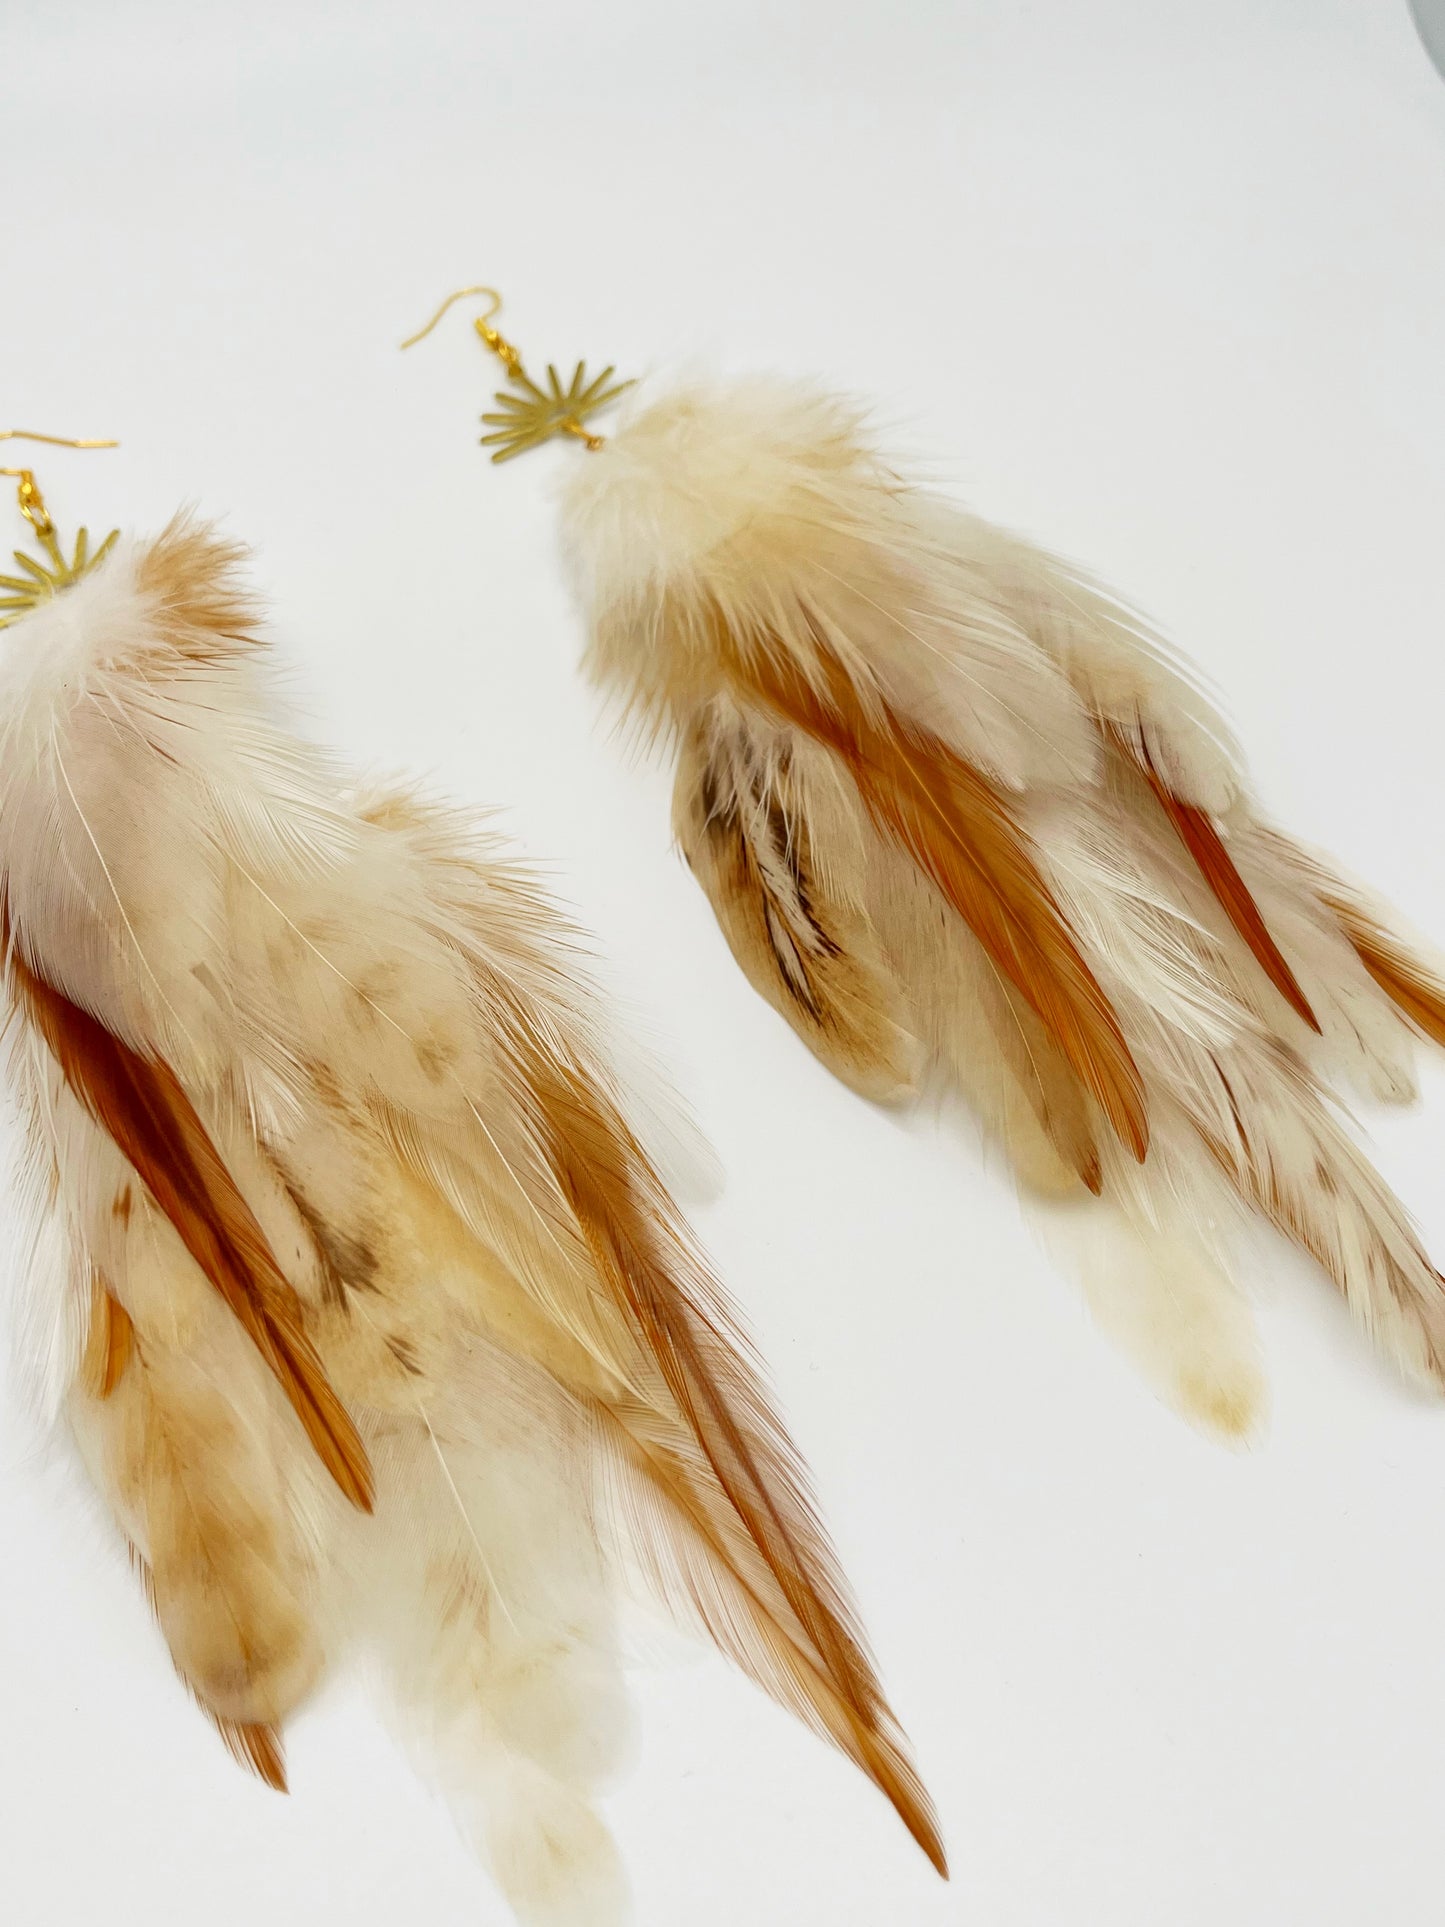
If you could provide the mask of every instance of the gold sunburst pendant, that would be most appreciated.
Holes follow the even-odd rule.
[[[492,462],[506,461],[558,434],[572,434],[592,448],[601,447],[601,439],[589,433],[585,425],[588,417],[603,409],[633,383],[612,381],[615,369],[610,365],[589,382],[584,362],[579,363],[565,388],[555,366],[548,365],[546,389],[536,384],[519,365],[508,362],[509,378],[516,392],[500,391],[494,396],[500,412],[483,414],[482,423],[495,431],[480,438],[482,446],[493,447]]]
[[[73,554],[67,558],[47,516],[43,523],[37,523],[35,533],[46,558],[44,562],[18,550],[13,555],[22,575],[0,575],[0,629],[13,625],[25,615],[59,595],[94,570],[109,553],[118,539],[119,531],[112,531],[92,553],[88,531],[82,527],[76,535]]]

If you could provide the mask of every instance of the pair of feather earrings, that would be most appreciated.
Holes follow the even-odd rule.
[[[179,1670],[237,1752],[279,1783],[279,1727],[344,1647],[382,1654],[524,1923],[620,1919],[621,1875],[592,1803],[621,1722],[616,1596],[632,1572],[868,1772],[942,1871],[938,1828],[883,1698],[796,1459],[727,1308],[625,1106],[570,934],[534,887],[464,820],[401,790],[364,790],[283,726],[233,549],[192,525],[67,561],[29,476],[21,500],[48,558],[11,581],[0,670],[0,870],[18,1096],[37,1220],[41,1340],[82,1448],[138,1557]],[[899,1100],[938,1074],[968,1091],[1034,1194],[1079,1198],[1116,1221],[1130,1335],[1180,1405],[1227,1432],[1246,1427],[1258,1392],[1246,1320],[1218,1240],[1255,1210],[1314,1255],[1404,1366],[1437,1380],[1445,1366],[1445,1294],[1409,1223],[1336,1116],[1334,1083],[1408,1096],[1415,1032],[1445,1041],[1445,985],[1375,909],[1256,815],[1229,735],[1187,674],[1134,616],[1070,568],[899,480],[873,450],[853,406],[776,382],[680,390],[638,408],[607,443],[588,424],[618,390],[607,375],[534,385],[489,316],[476,324],[512,380],[490,438],[503,459],[561,432],[589,445],[563,508],[596,674],[675,746],[677,836],[745,973],[830,1068],[870,1098]]]

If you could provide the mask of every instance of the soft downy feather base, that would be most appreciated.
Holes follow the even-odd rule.
[[[1063,562],[898,478],[875,453],[853,406],[811,391],[760,380],[644,400],[568,483],[563,529],[590,626],[589,671],[676,750],[676,836],[743,971],[827,1066],[868,1098],[898,1101],[938,1076],[966,1093],[1032,1196],[1092,1206],[1069,1215],[1092,1305],[1165,1396],[1194,1421],[1230,1438],[1249,1433],[1264,1398],[1252,1316],[1230,1273],[1230,1249],[1245,1214],[1259,1215],[1320,1262],[1384,1350],[1413,1376],[1445,1379],[1445,1290],[1405,1213],[1360,1152],[1337,1108],[1341,1087],[1394,1103],[1414,1096],[1414,1040],[1445,1041],[1445,980],[1362,895],[1260,818],[1229,731],[1181,664],[1136,615]]]
[[[941,1871],[942,1851],[930,1807],[887,1708],[796,1456],[725,1302],[623,1108],[577,941],[539,891],[471,823],[393,787],[363,788],[277,721],[274,673],[237,580],[238,552],[184,521],[150,545],[123,545],[86,579],[8,631],[0,648],[0,908],[28,1191],[42,1232],[29,1285],[34,1359],[140,1564],[179,1673],[240,1758],[282,1787],[281,1727],[345,1649],[378,1662],[405,1729],[440,1773],[526,1927],[609,1927],[626,1913],[619,1860],[594,1806],[626,1732],[615,1612],[632,1574],[877,1781]]]

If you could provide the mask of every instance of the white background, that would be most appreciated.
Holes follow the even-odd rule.
[[[575,673],[580,637],[559,574],[550,496],[572,445],[494,471],[474,442],[497,371],[459,316],[406,358],[395,345],[452,285],[491,279],[510,297],[503,323],[534,360],[615,359],[628,374],[689,362],[813,374],[873,397],[899,442],[977,507],[1091,563],[1151,609],[1225,690],[1270,806],[1444,938],[1445,97],[1400,0],[790,0],[235,5],[3,0],[3,424],[123,438],[120,452],[39,461],[59,521],[153,528],[191,499],[246,539],[319,731],[368,761],[411,766],[504,817],[592,927],[727,1163],[729,1188],[698,1220],[769,1354],[944,1820],[956,1873],[938,1884],[872,1791],[719,1664],[666,1664],[639,1676],[643,1756],[612,1804],[645,1927],[940,1927],[1424,1927],[1445,1915],[1445,1414],[1377,1367],[1323,1280],[1271,1243],[1250,1256],[1273,1372],[1271,1432],[1239,1457],[1203,1442],[1153,1401],[1095,1331],[996,1172],[961,1131],[877,1114],[833,1083],[745,984],[668,840],[666,772],[628,762]],[[0,1916],[17,1925],[499,1923],[504,1909],[352,1690],[338,1688],[293,1728],[290,1801],[243,1778],[184,1699],[139,1598],[77,1487],[35,1447],[10,1393],[0,1449]],[[1425,1111],[1369,1123],[1384,1165],[1445,1253],[1445,1076],[1431,1070]]]

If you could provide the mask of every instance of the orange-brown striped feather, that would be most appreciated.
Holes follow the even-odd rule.
[[[695,1530],[730,1571],[759,1617],[772,1659],[786,1668],[799,1705],[880,1787],[937,1870],[946,1875],[944,1851],[929,1799],[905,1754],[860,1637],[852,1627],[828,1548],[798,1479],[790,1448],[720,1311],[679,1278],[685,1265],[697,1269],[660,1181],[622,1118],[586,1079],[532,1040],[527,1068],[548,1159],[602,1277],[656,1366],[736,1517],[726,1522],[710,1516],[708,1498],[688,1469],[662,1451],[650,1454],[649,1465]],[[728,1540],[739,1522],[785,1598],[807,1641],[802,1645],[740,1568]]]
[[[1372,979],[1412,1023],[1435,1043],[1445,1046],[1445,983],[1386,928],[1348,896],[1325,889],[1320,892]]]
[[[1085,1088],[1094,1096],[1121,1140],[1141,1162],[1148,1148],[1147,1102],[1143,1082],[1119,1023],[1038,866],[1028,838],[999,794],[984,776],[939,739],[882,708],[869,715],[837,657],[820,637],[814,646],[826,680],[826,694],[813,687],[782,648],[746,647],[717,624],[720,653],[742,697],[761,704],[832,749],[846,764],[876,824],[909,854],[976,935],[992,962],[1035,1011]]]
[[[1104,733],[1114,746],[1138,768],[1238,935],[1243,939],[1275,988],[1311,1028],[1319,1033],[1320,1025],[1290,966],[1272,936],[1254,898],[1228,852],[1214,819],[1206,812],[1174,795],[1153,763],[1146,744],[1114,726],[1103,723]]]
[[[37,973],[14,946],[9,946],[14,992],[56,1060],[72,1092],[130,1162],[200,1268],[231,1309],[280,1384],[322,1462],[345,1495],[362,1510],[372,1509],[373,1480],[366,1450],[305,1332],[297,1296],[281,1271],[262,1230],[175,1075],[163,1061],[146,1061]]]

